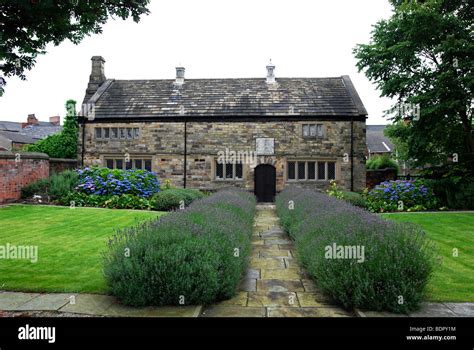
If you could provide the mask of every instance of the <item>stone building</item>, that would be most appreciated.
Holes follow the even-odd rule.
[[[148,169],[157,173],[160,179],[170,179],[176,186],[212,190],[232,186],[241,187],[255,192],[260,201],[272,201],[275,193],[292,184],[320,190],[325,189],[332,178],[348,190],[361,191],[365,186],[365,134],[367,113],[349,77],[317,78],[275,78],[273,63],[268,64],[266,78],[236,79],[185,79],[183,67],[176,67],[176,80],[124,80],[106,79],[104,72],[104,58],[95,55],[92,59],[92,70],[81,114],[78,154],[79,162],[85,166],[94,165],[123,169],[136,168]]]

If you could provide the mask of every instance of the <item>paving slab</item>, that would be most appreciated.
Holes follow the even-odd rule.
[[[247,306],[248,296],[248,292],[242,291],[237,293],[237,295],[230,299],[220,302],[219,305],[226,306],[243,306],[243,307]]]
[[[320,293],[308,292],[297,292],[298,299],[302,307],[328,307],[332,305],[334,305],[334,301],[333,301],[328,297]]]
[[[201,311],[201,306],[176,306],[154,307],[132,307],[126,306],[118,303],[114,303],[101,313],[101,314],[108,317],[198,317]]]
[[[443,303],[459,317],[474,317],[474,303]]]
[[[304,291],[304,288],[300,280],[290,280],[268,279],[261,279],[257,281],[257,292],[291,292]]]
[[[54,311],[58,310],[67,304],[74,301],[77,295],[73,293],[68,294],[66,293],[52,293],[50,294],[41,294],[20,306],[15,310],[22,311]]]
[[[286,269],[262,269],[261,271],[262,275],[262,279],[270,279],[291,280],[299,280],[301,277],[301,273],[299,269],[295,268],[290,268]],[[303,287],[304,289],[304,284]]]
[[[285,307],[277,308],[269,307],[267,311],[268,313],[268,317],[352,317],[351,313],[348,312],[342,309],[326,307],[322,308],[320,307],[298,308],[283,308]]]
[[[293,257],[292,256],[289,250],[285,250],[276,249],[272,250],[262,250],[259,252],[261,258],[287,258],[291,259]]]
[[[111,296],[92,294],[79,294],[75,299],[75,303],[73,304],[69,303],[60,309],[59,311],[74,313],[86,314],[97,315],[103,315],[109,307],[113,304],[117,302],[116,298]]]
[[[456,314],[449,308],[445,305],[441,303],[422,303],[420,309],[409,314],[410,317],[456,317]]]
[[[248,307],[300,307],[297,298],[296,293],[292,292],[249,292]]]
[[[260,269],[248,268],[245,274],[245,278],[252,279],[259,279],[261,274]]]
[[[318,290],[315,285],[313,281],[309,279],[301,279],[302,282],[305,290],[305,292],[314,292]]]
[[[272,269],[285,268],[286,266],[284,260],[285,259],[277,258],[264,258],[266,259],[259,258],[253,259],[252,258],[250,264],[252,268],[261,269]]]
[[[266,317],[266,309],[263,307],[243,307],[229,306],[217,305],[213,305],[203,309],[205,310],[201,313],[201,317]]]
[[[0,310],[9,311],[13,311],[18,309],[22,305],[39,296],[39,293],[33,293],[11,292],[0,292]]]
[[[244,278],[240,283],[238,290],[240,291],[252,292],[256,291],[256,283],[257,279]]]
[[[291,241],[288,239],[276,239],[268,238],[270,239],[265,239],[264,242],[265,245],[282,245],[291,244]]]

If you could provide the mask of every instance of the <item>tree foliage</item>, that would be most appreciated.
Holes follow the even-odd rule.
[[[434,164],[445,164],[457,153],[460,162],[471,159],[474,153],[473,128],[474,53],[473,22],[473,7],[466,0],[427,0],[423,1],[405,0],[391,0],[395,12],[389,19],[379,21],[374,27],[369,44],[359,44],[354,50],[358,69],[377,85],[383,96],[397,99],[398,103],[392,110],[392,117],[395,123],[403,121],[408,124],[408,128],[395,128],[392,134],[408,146],[406,157],[415,160],[417,165]],[[419,113],[406,113],[406,106],[416,106]]]
[[[149,13],[147,6],[150,0],[70,0],[66,1],[52,0],[0,0],[0,70],[5,77],[16,76],[26,80],[25,72],[31,69],[35,64],[37,55],[45,53],[46,45],[50,43],[57,45],[68,39],[77,45],[87,35],[102,33],[102,26],[108,20],[109,16],[116,16],[122,19],[132,17],[135,22],[139,21],[141,15]],[[0,97],[3,92],[3,87],[6,83],[4,78],[0,76]]]
[[[36,144],[27,145],[24,149],[30,152],[40,152],[48,154],[51,158],[66,158],[73,159],[77,158],[78,123],[76,113],[76,101],[72,100],[68,100],[66,103],[66,111],[67,111],[62,131],[60,133],[51,135],[46,138],[35,143]]]

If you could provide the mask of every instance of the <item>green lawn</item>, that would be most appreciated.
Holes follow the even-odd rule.
[[[428,287],[428,299],[432,301],[453,301],[474,302],[474,213],[456,213],[444,212],[442,213],[405,213],[383,214],[384,217],[397,221],[403,221],[415,223],[422,226],[430,239],[436,242],[439,252],[442,257],[442,265],[438,266]],[[458,257],[453,257],[453,249],[458,249]]]
[[[0,290],[64,292],[86,292],[105,293],[107,289],[102,273],[102,258],[101,254],[105,249],[107,240],[112,236],[117,228],[127,227],[164,214],[160,212],[85,208],[76,208],[27,205],[14,205],[0,208],[0,246],[13,245],[38,246],[38,260],[35,264],[28,260],[12,259],[0,259]]]

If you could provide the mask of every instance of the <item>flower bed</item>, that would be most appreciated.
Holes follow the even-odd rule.
[[[232,297],[236,292],[236,288],[247,265],[250,249],[255,203],[254,197],[247,192],[233,190],[220,192],[192,204],[186,209],[174,212],[154,221],[119,232],[109,241],[108,248],[104,255],[104,273],[111,292],[128,305],[140,306],[149,305],[174,305],[207,304]]]
[[[403,313],[417,308],[425,293],[425,288],[433,269],[435,258],[433,246],[419,227],[409,224],[390,222],[341,200],[308,190],[291,188],[285,190],[276,197],[277,210],[283,226],[294,240],[300,262],[321,289],[346,307],[359,307],[364,309],[389,311]]]
[[[368,209],[374,212],[401,211],[414,211],[431,209],[436,207],[437,201],[430,186],[422,180],[394,180],[390,181],[385,181],[378,185],[367,194],[367,201]]]

